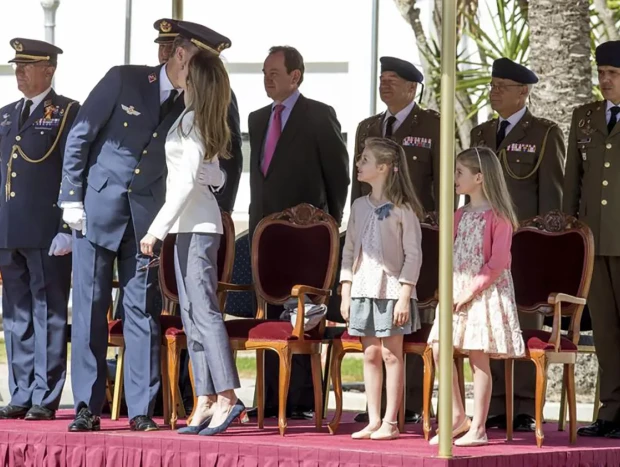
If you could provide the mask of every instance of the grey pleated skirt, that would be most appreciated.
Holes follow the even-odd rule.
[[[394,308],[398,300],[392,299],[352,298],[351,302],[350,317],[348,329],[349,334],[353,336],[382,338],[397,335],[402,335],[409,334],[418,330],[421,326],[421,322],[416,300],[411,298],[410,311],[411,315],[409,321],[402,326],[393,326],[393,319]]]

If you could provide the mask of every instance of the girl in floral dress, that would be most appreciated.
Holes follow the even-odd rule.
[[[372,190],[370,194],[354,201],[348,223],[341,270],[342,296],[341,314],[347,322],[349,335],[360,336],[364,352],[364,381],[368,404],[369,424],[362,430],[351,435],[356,439],[396,439],[399,435],[396,419],[403,392],[403,335],[420,329],[420,320],[416,302],[416,288],[422,260],[420,219],[423,210],[410,181],[404,150],[396,143],[386,138],[369,138],[361,155],[356,162],[358,180],[368,183]],[[382,422],[380,413],[383,376],[382,362],[386,365],[386,411]]]
[[[513,283],[510,270],[512,233],[518,224],[499,161],[495,154],[488,148],[471,148],[458,155],[456,161],[455,184],[457,194],[470,196],[470,202],[455,213],[454,266],[453,288],[454,296],[453,337],[454,348],[468,355],[474,374],[474,416],[471,422],[467,417],[460,397],[453,396],[453,437],[467,433],[455,441],[456,446],[478,446],[487,444],[485,425],[489,408],[492,384],[489,360],[491,356],[495,358],[517,358],[524,355],[524,344],[518,320]],[[437,366],[439,355],[439,316],[437,315],[428,341],[433,344],[433,353]],[[459,394],[456,369],[453,373],[453,394]],[[438,436],[434,436],[430,444],[438,444]]]

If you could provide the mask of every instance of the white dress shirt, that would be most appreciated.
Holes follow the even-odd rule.
[[[382,124],[382,135],[385,136],[387,125],[387,120],[390,116],[394,116],[396,119],[392,126],[392,134],[394,134],[409,115],[415,106],[415,100],[412,100],[412,102],[400,111],[394,115],[387,109]]]
[[[207,170],[211,172],[208,176],[210,183],[217,186],[224,183],[224,176],[220,168],[217,157],[208,162],[204,162],[204,148],[196,131],[193,127],[194,117],[194,111],[187,111],[181,114],[168,133],[165,145],[168,174],[166,182],[166,200],[147,232],[162,240],[169,233],[193,232],[198,233],[223,233],[220,210],[216,199],[208,185],[199,182],[199,176],[202,170]],[[179,125],[182,125],[182,134],[179,133]],[[214,178],[219,178],[219,183],[214,183]],[[213,176],[219,173],[219,177]]]
[[[507,136],[512,129],[516,126],[523,117],[527,111],[527,107],[523,107],[523,108],[506,119],[499,117],[498,128],[498,132],[502,122],[506,120],[509,122],[509,125],[507,126],[505,136]]]

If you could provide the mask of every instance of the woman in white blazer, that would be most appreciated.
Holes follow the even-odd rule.
[[[166,142],[166,160],[168,171],[165,202],[140,244],[144,255],[153,255],[153,246],[169,233],[176,233],[175,254],[175,270],[180,302],[180,311],[187,338],[187,344],[194,374],[195,390],[198,397],[197,408],[189,426],[178,431],[185,434],[213,435],[224,431],[236,418],[240,418],[245,410],[243,403],[237,399],[234,389],[241,387],[227,333],[217,300],[217,253],[222,232],[221,212],[211,187],[222,187],[225,177],[219,166],[218,155],[225,158],[230,136],[227,120],[227,114],[231,93],[228,75],[222,61],[216,56],[206,51],[198,51],[181,70],[178,82],[182,84],[186,109],[169,131]]]

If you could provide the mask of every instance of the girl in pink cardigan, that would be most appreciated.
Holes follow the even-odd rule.
[[[354,201],[348,223],[341,270],[342,296],[341,314],[347,322],[349,335],[360,336],[364,351],[364,380],[368,404],[369,424],[362,430],[351,435],[356,439],[396,439],[399,435],[396,419],[403,392],[403,335],[420,329],[420,320],[416,302],[416,287],[422,262],[420,218],[423,210],[410,181],[404,150],[396,143],[386,138],[368,138],[365,143],[365,149],[356,163],[358,180],[368,183],[372,189],[370,194]],[[382,361],[386,367],[386,409],[382,424],[380,411],[383,374]]]
[[[516,358],[524,355],[524,344],[518,320],[513,283],[510,270],[512,233],[518,224],[499,161],[495,154],[489,148],[471,148],[458,155],[456,161],[455,184],[457,194],[470,196],[470,202],[455,213],[454,240],[454,288],[453,347],[468,355],[474,374],[474,416],[471,422],[467,417],[460,397],[453,396],[453,437],[466,433],[454,443],[459,446],[478,446],[487,444],[485,425],[489,408],[492,385],[489,357],[502,358]],[[437,366],[439,353],[438,338],[439,319],[437,315],[429,338]],[[457,375],[454,369],[453,378],[453,394],[459,394]],[[430,444],[438,444],[438,436],[434,436]]]

